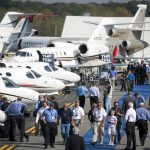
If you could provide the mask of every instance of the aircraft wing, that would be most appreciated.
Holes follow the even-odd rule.
[[[0,92],[0,94],[10,96],[15,97],[19,97],[21,95],[15,95],[6,93]],[[30,101],[35,102],[35,100],[24,97],[21,96],[22,98]]]
[[[150,22],[139,22],[133,23],[129,22],[131,23],[125,22],[127,23],[117,23],[109,24],[105,24],[103,25],[107,27],[108,26],[120,25],[124,25],[137,24],[143,24],[150,23]],[[95,22],[87,21],[83,21],[83,22],[95,25],[99,25],[99,22]]]
[[[108,62],[105,62],[99,59],[93,59],[95,60],[91,60],[87,61],[84,63],[78,66],[81,67],[90,67],[93,66],[91,67],[100,66],[106,64],[108,64]]]

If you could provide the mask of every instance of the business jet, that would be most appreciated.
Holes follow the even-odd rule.
[[[32,102],[32,103],[36,101],[38,99],[39,93],[31,89],[30,89],[23,87],[18,86],[18,85],[8,78],[6,77],[0,76],[0,94],[12,97],[14,97],[14,100],[16,99],[15,97],[19,97],[19,96],[23,98],[24,102],[28,102],[26,103]]]
[[[52,47],[34,48],[25,48],[17,51],[17,52],[13,58],[13,61],[22,62],[33,62],[38,61],[42,62],[46,62],[50,61],[48,59],[49,56],[54,55],[54,59],[56,60],[56,64],[58,64],[60,60],[61,62],[65,68],[72,66],[73,67],[74,65],[74,67],[78,66],[78,56],[77,45],[74,45],[70,47]]]
[[[1,110],[0,111],[0,126],[4,126],[4,122],[6,121],[7,117],[5,113]]]
[[[95,32],[87,42],[80,45],[79,46],[78,50],[79,54],[83,57],[96,56],[103,53],[109,53],[113,55],[114,54],[119,53],[116,55],[119,55],[123,57],[126,57],[132,54],[145,48],[149,45],[147,42],[140,40],[142,31],[143,31],[143,27],[145,18],[146,8],[147,10],[147,5],[138,5],[139,8],[133,19],[131,23],[119,23],[121,24],[114,23],[114,21],[110,19],[105,18],[99,23],[97,23],[98,26],[95,31]],[[128,28],[125,29],[121,28],[116,28],[117,24],[118,26],[123,25],[129,25]],[[120,50],[117,52],[115,51]],[[97,24],[96,23],[92,23],[95,24]]]
[[[16,12],[7,12],[3,18],[2,19],[0,23],[0,38],[3,39],[4,37],[4,39],[9,37],[13,30],[17,22],[18,16],[22,15],[24,13]]]
[[[29,35],[32,31],[30,27],[29,26],[29,22],[27,21],[30,21],[26,18],[22,18],[15,27],[9,37],[7,38],[0,39],[0,54],[2,55],[6,53],[9,49],[10,48],[12,43],[18,39],[20,37]]]
[[[72,72],[64,70],[64,69],[57,67],[49,63],[43,62],[1,62],[0,64],[0,68],[5,67],[13,68],[11,67],[16,68],[16,67],[23,68],[28,68],[33,70],[37,72],[40,72],[41,75],[46,76],[49,78],[51,77],[52,78],[57,79],[61,81],[66,85],[64,86],[73,86],[75,82],[81,81],[80,80],[80,76]]]
[[[39,92],[40,93],[50,93],[56,91],[56,92],[63,89],[65,87],[64,83],[56,79],[55,79],[48,77],[43,76],[35,71],[31,70],[27,68],[1,68],[0,71],[0,75],[10,78],[13,81],[18,85],[24,87],[28,87]]]

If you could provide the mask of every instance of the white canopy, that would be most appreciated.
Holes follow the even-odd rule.
[[[91,60],[87,61],[84,63],[78,66],[81,67],[93,67],[100,66],[106,64],[108,64],[108,62],[103,61],[99,59],[93,59],[95,60]]]

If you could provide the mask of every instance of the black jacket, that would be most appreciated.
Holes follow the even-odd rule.
[[[68,138],[68,140],[66,144],[65,150],[86,150],[85,147],[84,138],[78,135],[74,134],[72,135]]]

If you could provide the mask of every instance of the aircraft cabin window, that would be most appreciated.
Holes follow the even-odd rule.
[[[13,68],[13,66],[9,66],[9,68]]]
[[[41,76],[42,75],[32,70],[31,71],[35,76],[36,78],[40,78]]]
[[[44,69],[49,72],[52,72],[51,68],[48,66],[44,66]]]
[[[29,66],[27,66],[25,67],[31,69],[31,67]]]
[[[12,88],[13,88],[16,87],[14,88],[20,87],[14,83],[14,82],[9,79],[5,77],[2,77],[3,81],[5,85],[5,87]]]
[[[26,71],[26,76],[31,79],[34,79],[35,78],[29,70],[27,73]]]
[[[7,66],[3,63],[0,63],[0,69],[1,67],[5,67]]]
[[[65,51],[64,54],[65,55],[66,55]]]
[[[7,72],[6,71],[6,76],[10,77],[11,75],[11,73]]]
[[[2,75],[1,72],[0,75]]]

